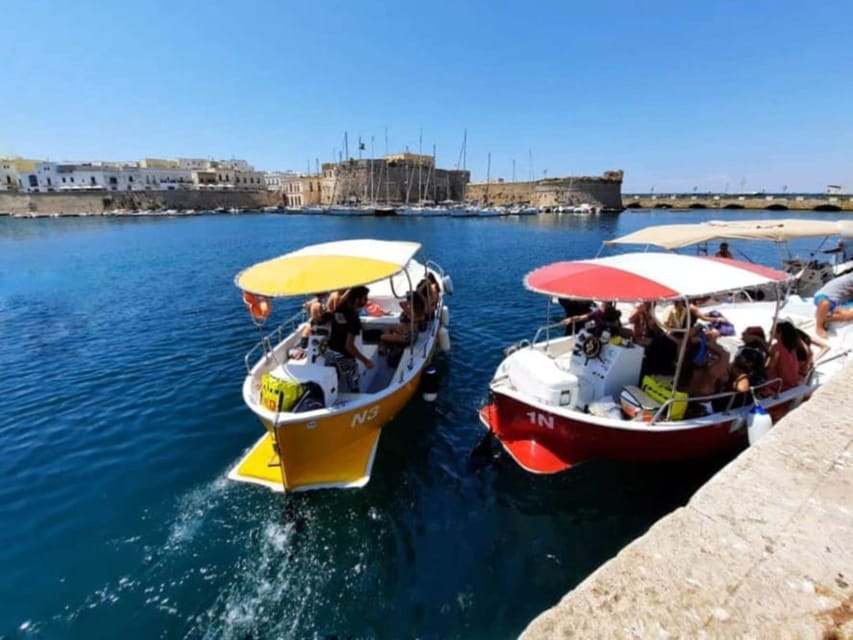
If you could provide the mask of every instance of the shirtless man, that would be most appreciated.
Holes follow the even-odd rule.
[[[832,322],[853,320],[853,308],[848,308],[841,306],[853,299],[853,272],[837,277],[827,283],[815,293],[813,300],[816,306],[815,319],[816,326],[815,331],[820,338],[827,338],[828,324]]]

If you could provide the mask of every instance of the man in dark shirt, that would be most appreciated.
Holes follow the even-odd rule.
[[[358,286],[351,289],[334,311],[326,356],[326,364],[337,368],[349,391],[354,392],[359,392],[359,374],[357,360],[362,362],[368,370],[374,366],[372,361],[361,353],[355,345],[355,340],[362,330],[359,312],[366,305],[369,291],[367,287]]]

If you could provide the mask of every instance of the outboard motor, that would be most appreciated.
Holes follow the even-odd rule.
[[[421,390],[424,400],[428,402],[433,402],[436,400],[440,383],[440,377],[437,369],[434,365],[430,365],[422,372],[421,383]]]

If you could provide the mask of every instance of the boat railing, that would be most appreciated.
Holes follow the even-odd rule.
[[[815,375],[820,367],[822,367],[826,364],[842,358],[846,358],[853,350],[853,349],[846,349],[828,357],[823,357],[813,364],[811,368],[807,372],[804,381],[805,384],[812,384]]]
[[[750,393],[753,398],[764,397],[778,397],[781,390],[782,378],[773,378],[757,385],[751,386],[747,392],[729,391],[702,396],[679,398],[669,398],[663,403],[651,419],[649,424],[654,424],[658,422],[666,422],[672,406],[677,403],[682,404],[707,403],[719,399],[728,398],[725,408],[720,411],[712,411],[712,413],[727,413],[731,411],[736,397],[743,394]],[[772,393],[768,396],[758,391],[772,389]]]
[[[546,344],[551,341],[551,330],[559,328],[565,329],[561,322],[557,322],[549,325],[544,325],[538,328],[531,343],[535,345],[539,343],[544,332],[545,340]],[[562,333],[556,337],[563,337]]]
[[[244,358],[247,373],[251,373],[253,363],[259,359],[260,355],[255,355],[259,349],[263,349],[263,357],[268,358],[272,356],[275,346],[279,344],[289,335],[296,331],[297,328],[306,321],[306,315],[303,309],[283,321],[280,325],[267,334],[262,336],[261,340],[251,348]]]

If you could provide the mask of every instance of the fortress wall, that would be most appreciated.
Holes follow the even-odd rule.
[[[605,173],[603,177],[588,177],[554,178],[531,182],[518,182],[512,183],[500,182],[488,184],[482,183],[470,184],[467,189],[466,200],[485,202],[488,190],[488,204],[504,205],[514,203],[527,202],[542,208],[549,208],[561,205],[578,205],[584,203],[601,207],[610,210],[619,210],[623,208],[621,191],[622,171],[611,171]]]
[[[80,193],[43,193],[21,194],[0,194],[0,213],[19,214],[33,213],[46,214],[72,214],[91,213],[98,214],[115,209],[155,209],[164,208],[210,210],[220,207],[253,208],[283,204],[282,193],[266,191],[216,191],[176,190],[174,191],[150,191],[116,192],[107,191]]]
[[[465,199],[469,201],[478,201],[482,204],[491,204],[504,205],[514,203],[533,203],[534,195],[533,187],[535,183],[529,182],[498,182],[490,184],[480,183],[475,183],[467,185]]]

